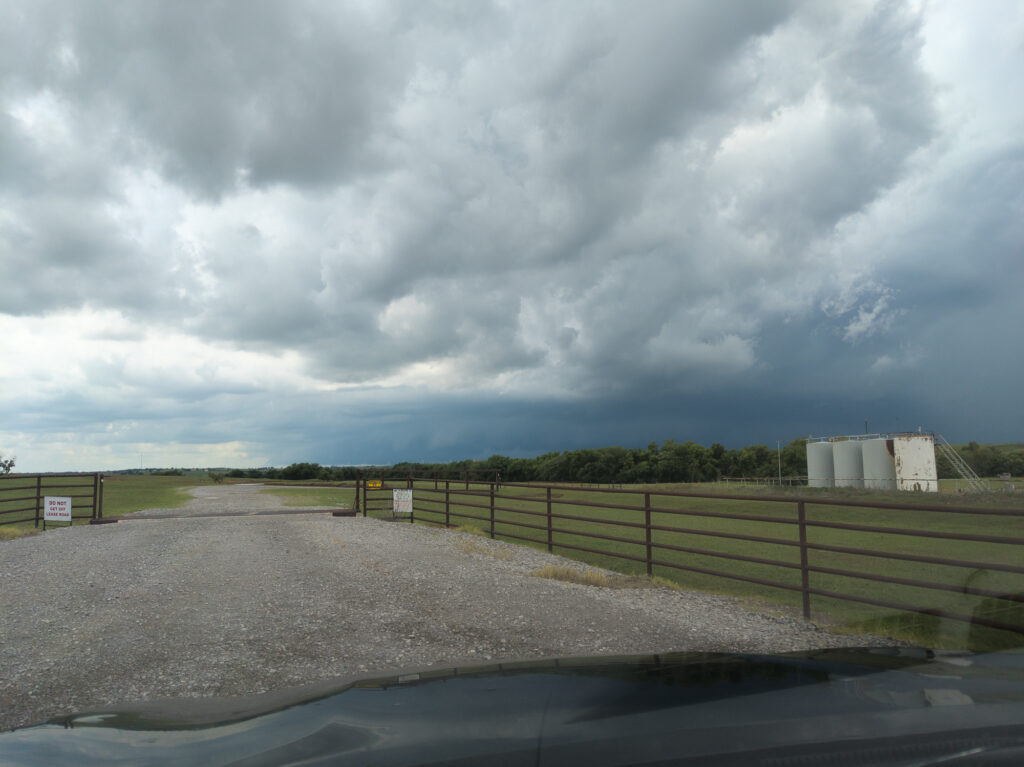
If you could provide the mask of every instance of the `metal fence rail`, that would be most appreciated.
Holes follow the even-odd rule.
[[[1024,583],[1010,590],[983,588],[958,575],[953,583],[926,577],[927,572],[912,575],[886,572],[885,561],[930,565],[933,575],[947,567],[1024,576],[1024,536],[939,529],[954,515],[971,515],[961,519],[996,520],[1003,526],[1024,520],[1024,509],[922,505],[883,501],[711,493],[673,490],[579,487],[561,484],[504,483],[407,476],[381,479],[380,493],[367,497],[364,479],[357,481],[357,500],[362,486],[362,514],[389,507],[387,496],[393,487],[414,488],[413,520],[448,527],[474,523],[489,536],[541,546],[549,551],[580,552],[642,565],[649,576],[657,567],[734,580],[799,594],[803,616],[811,618],[812,596],[922,614],[1024,635],[1024,620],[1004,620],[999,617],[900,601],[849,587],[826,587],[811,580],[815,575],[984,598],[1011,609],[1024,603]],[[869,512],[912,512],[929,514],[929,525],[897,526],[811,517],[810,512],[828,507]],[[995,547],[1005,561],[989,556],[990,548],[975,558],[946,554],[940,544]],[[783,513],[734,513],[727,508],[735,500],[772,504]],[[762,528],[756,533],[705,526],[716,521],[756,523]],[[865,536],[875,540],[910,541],[910,546],[891,544],[896,550],[852,545]],[[839,557],[868,558],[883,565],[880,570],[833,561]],[[756,551],[715,550],[714,543],[755,544]],[[753,573],[724,569],[731,562],[755,565],[768,571]],[[689,499],[700,499],[713,508],[673,507]],[[930,540],[940,547],[940,551],[919,550]],[[717,566],[698,558],[713,558]]]
[[[33,522],[37,529],[43,520],[44,497],[57,495],[72,498],[72,520],[89,520],[90,525],[110,521],[103,518],[103,475],[98,473],[86,474],[18,474],[0,475],[0,525]]]

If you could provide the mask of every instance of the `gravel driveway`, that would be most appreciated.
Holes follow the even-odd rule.
[[[752,612],[730,598],[661,589],[611,589],[569,584],[526,575],[544,564],[576,564],[527,548],[434,528],[360,518],[336,518],[323,513],[266,514],[280,509],[280,498],[258,494],[258,485],[196,488],[194,501],[174,518],[154,518],[172,512],[145,512],[115,525],[77,526],[0,544],[0,729],[8,729],[64,713],[168,696],[246,696],[332,678],[431,666],[555,656],[688,650],[768,652],[882,642],[834,635],[801,621]],[[242,516],[201,516],[215,512]]]

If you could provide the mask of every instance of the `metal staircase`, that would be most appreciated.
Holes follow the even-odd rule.
[[[969,465],[958,452],[941,434],[935,433],[934,438],[935,445],[973,492],[986,492],[990,489],[987,484],[981,480],[977,474]]]

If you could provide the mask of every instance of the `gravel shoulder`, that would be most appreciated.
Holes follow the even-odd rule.
[[[206,488],[189,507],[195,518],[146,518],[99,526],[77,526],[0,544],[0,729],[9,729],[66,713],[171,696],[248,696],[339,677],[392,673],[401,669],[559,656],[687,651],[779,652],[823,647],[890,643],[880,639],[836,635],[801,620],[755,612],[732,598],[664,589],[606,589],[529,577],[530,572],[546,564],[580,565],[542,552],[463,533],[363,518],[337,518],[321,513],[267,516],[281,498],[225,488]],[[212,510],[252,512],[230,517],[200,516]],[[254,507],[253,495],[274,506]]]

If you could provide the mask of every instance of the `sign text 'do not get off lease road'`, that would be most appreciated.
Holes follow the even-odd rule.
[[[60,521],[71,522],[72,518],[72,500],[70,497],[46,496],[44,499],[44,520],[49,521]]]
[[[413,502],[411,489],[393,489],[393,514],[412,514],[412,504]]]

